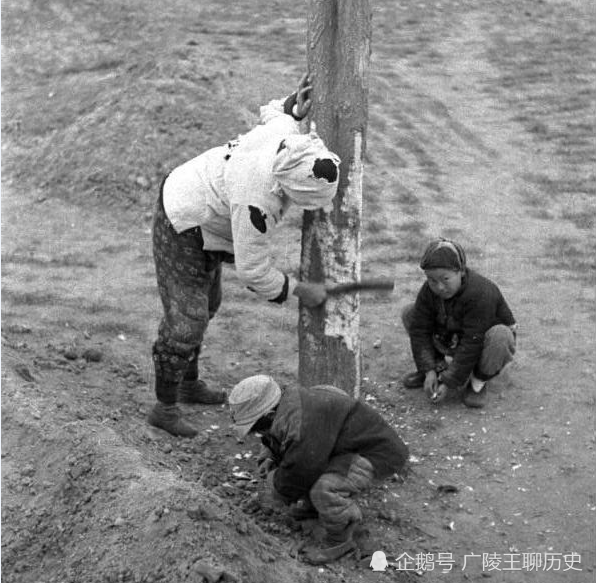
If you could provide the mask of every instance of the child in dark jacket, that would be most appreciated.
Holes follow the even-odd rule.
[[[323,548],[313,547],[305,550],[306,560],[314,564],[320,564],[336,560],[356,547],[352,537],[354,528],[362,519],[362,513],[354,498],[369,489],[375,480],[380,480],[402,471],[408,458],[408,449],[395,430],[370,406],[354,399],[336,387],[323,385],[307,388],[286,387],[283,392],[271,376],[257,375],[245,379],[235,386],[229,396],[230,411],[238,437],[242,438],[251,432],[260,432],[263,448],[259,460],[259,472],[267,481],[271,495],[276,499],[290,506],[290,512],[297,518],[309,508],[327,532],[327,540]]]
[[[423,388],[433,403],[438,403],[443,399],[449,389],[454,390],[463,386],[463,400],[466,407],[484,407],[487,396],[487,381],[496,376],[512,360],[516,345],[516,321],[508,305],[496,284],[467,267],[465,253],[462,247],[453,241],[441,238],[430,243],[423,255],[420,266],[425,273],[427,280],[420,289],[415,304],[408,305],[402,312],[402,320],[410,339],[413,356],[417,370],[403,378],[405,388]],[[445,357],[450,357],[449,364]]]

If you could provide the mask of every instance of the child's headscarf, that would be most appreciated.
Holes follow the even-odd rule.
[[[426,249],[419,266],[424,270],[441,268],[462,271],[466,269],[466,256],[462,246],[451,240],[440,238],[431,242]]]

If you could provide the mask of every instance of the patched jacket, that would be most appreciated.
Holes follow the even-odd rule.
[[[441,381],[450,388],[455,388],[464,384],[480,358],[486,332],[493,326],[500,324],[511,326],[515,324],[515,319],[508,305],[496,284],[471,269],[467,269],[460,289],[454,297],[447,300],[441,298],[432,292],[427,281],[423,284],[417,296],[409,332],[411,341],[413,355],[418,371],[427,372],[435,368],[435,341],[446,347],[453,358],[447,370],[441,373]]]
[[[168,175],[163,187],[163,203],[166,214],[177,232],[200,226],[206,251],[222,251],[234,256],[235,269],[239,277],[247,287],[268,300],[283,301],[288,291],[288,277],[274,266],[270,251],[270,242],[273,229],[282,219],[292,201],[281,189],[272,172],[273,162],[283,145],[284,138],[300,133],[300,123],[290,114],[296,97],[292,95],[284,100],[275,100],[261,108],[260,123],[247,133],[224,145],[207,151],[176,168]]]
[[[262,436],[263,443],[271,452],[273,460],[277,466],[273,481],[276,492],[290,502],[306,496],[318,478],[325,472],[346,473],[355,454],[363,456],[371,462],[377,479],[382,479],[402,470],[408,458],[408,449],[396,432],[376,411],[366,404],[352,398],[340,389],[325,384],[309,388],[286,388],[283,392],[271,429]]]

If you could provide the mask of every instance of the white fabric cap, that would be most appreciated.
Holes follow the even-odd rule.
[[[228,397],[231,415],[235,430],[239,438],[245,437],[256,422],[278,404],[281,396],[281,391],[279,386],[272,377],[265,375],[256,375],[244,379],[234,386]]]

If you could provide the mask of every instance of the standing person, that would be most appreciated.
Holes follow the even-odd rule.
[[[193,437],[197,431],[182,418],[177,402],[216,404],[224,402],[225,394],[207,387],[198,374],[198,358],[204,334],[221,301],[221,262],[233,262],[240,280],[253,292],[268,301],[282,304],[290,295],[296,295],[308,306],[315,307],[326,300],[325,285],[299,282],[275,268],[269,253],[270,235],[292,203],[308,211],[326,207],[337,193],[340,159],[328,150],[316,133],[301,134],[299,121],[307,116],[311,106],[309,77],[304,74],[299,83],[298,90],[284,100],[276,100],[261,108],[260,124],[250,131],[225,145],[213,148],[174,169],[162,182],[153,222],[153,250],[158,286],[164,312],[152,350],[155,373],[155,389],[157,402],[149,416],[149,423],[176,436]]]
[[[356,547],[353,537],[354,528],[362,519],[362,513],[354,498],[369,489],[375,481],[402,472],[408,458],[408,449],[393,428],[370,406],[354,399],[336,387],[323,385],[307,388],[286,387],[283,392],[272,377],[264,375],[256,375],[243,380],[232,389],[228,399],[234,427],[239,438],[243,438],[250,432],[260,432],[263,448],[259,460],[259,473],[266,479],[270,491],[278,500],[290,505],[290,511],[295,517],[307,515],[309,511],[318,517],[328,536],[322,547],[312,547],[306,550],[306,559],[313,564],[320,564],[336,560]]]
[[[415,304],[408,305],[402,312],[402,320],[410,339],[413,356],[417,370],[404,378],[403,383],[406,388],[423,388],[433,402],[438,403],[445,397],[448,389],[454,390],[463,386],[463,401],[466,406],[479,408],[484,406],[487,397],[487,381],[496,376],[513,357],[516,347],[516,322],[508,305],[496,284],[466,266],[466,254],[460,244],[450,240],[439,238],[429,244],[424,253],[420,265],[426,276],[426,281],[420,289]],[[450,364],[446,362],[445,356],[451,357]]]

